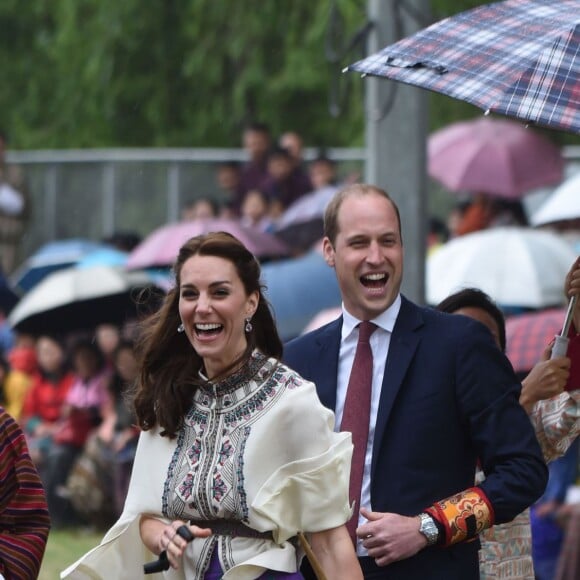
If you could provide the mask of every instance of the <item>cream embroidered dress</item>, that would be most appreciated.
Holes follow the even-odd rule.
[[[208,538],[197,538],[187,546],[182,569],[144,577],[202,580],[214,548],[218,552],[225,579],[255,579],[267,569],[289,572],[296,571],[301,557],[293,539],[298,531],[313,532],[334,528],[345,523],[352,514],[347,496],[352,448],[350,433],[333,433],[334,415],[320,404],[313,384],[275,360],[255,352],[246,366],[218,384],[209,383],[195,391],[192,406],[175,441],[160,436],[158,428],[141,434],[124,512],[98,546],[62,573],[61,578],[114,580],[143,578],[143,564],[157,558],[142,545],[138,528],[140,515],[146,513],[168,522],[175,519],[213,520],[217,519],[234,520],[260,532],[272,532],[273,539],[213,535]]]

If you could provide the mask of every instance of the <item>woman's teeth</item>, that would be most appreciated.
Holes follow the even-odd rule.
[[[215,332],[221,330],[222,326],[221,324],[215,323],[206,323],[204,324],[195,324],[194,327],[196,332],[202,333],[206,333]]]

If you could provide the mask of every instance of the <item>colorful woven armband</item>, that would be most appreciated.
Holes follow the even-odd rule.
[[[444,541],[440,545],[449,546],[464,541],[471,540],[484,530],[492,526],[494,522],[494,511],[488,499],[482,490],[477,487],[473,487],[448,498],[436,502],[424,511],[428,513],[442,525],[445,531]]]

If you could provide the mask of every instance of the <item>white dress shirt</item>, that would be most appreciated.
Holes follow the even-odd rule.
[[[373,364],[372,387],[369,432],[366,452],[361,494],[361,506],[371,509],[370,498],[370,477],[375,428],[377,417],[382,384],[392,331],[401,307],[401,298],[399,294],[391,306],[379,316],[371,321],[378,327],[369,338],[373,355]],[[354,359],[358,340],[358,324],[361,322],[347,312],[342,304],[343,322],[339,357],[335,414],[336,418],[335,430],[339,431],[342,418],[350,374]],[[357,541],[357,554],[361,556],[366,555],[366,550],[362,547],[362,543]],[[359,514],[359,526],[367,521]]]

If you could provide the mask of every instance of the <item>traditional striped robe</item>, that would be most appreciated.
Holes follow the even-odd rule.
[[[0,406],[0,573],[8,580],[30,580],[37,577],[44,552],[50,526],[50,520],[44,490],[38,473],[31,460],[23,432],[13,418]]]

